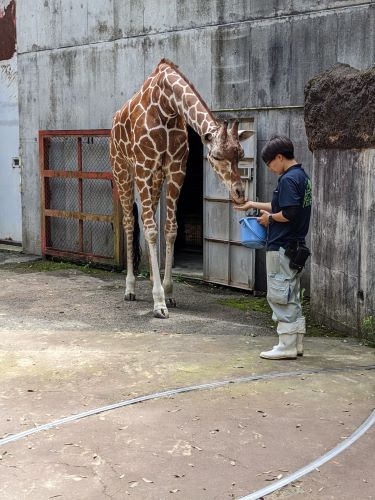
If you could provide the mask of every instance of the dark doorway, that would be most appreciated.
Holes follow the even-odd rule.
[[[177,208],[177,215],[178,231],[175,244],[174,263],[174,273],[199,276],[203,275],[203,146],[200,136],[190,127],[188,127],[189,147],[189,153],[186,177],[181,192]]]

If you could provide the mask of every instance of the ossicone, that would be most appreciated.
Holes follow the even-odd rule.
[[[239,121],[237,120],[235,120],[232,126],[231,130],[232,136],[236,139],[238,139],[238,133]]]
[[[228,122],[226,121],[224,121],[221,126],[219,130],[218,137],[221,139],[225,140],[227,138],[227,134]]]

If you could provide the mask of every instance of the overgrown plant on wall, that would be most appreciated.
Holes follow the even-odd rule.
[[[374,316],[370,315],[370,316],[365,317],[362,322],[362,334],[367,344],[373,346],[371,347],[375,347],[375,320]]]

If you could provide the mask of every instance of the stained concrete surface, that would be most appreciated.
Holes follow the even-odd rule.
[[[170,310],[170,320],[153,319],[149,282],[144,280],[138,283],[136,303],[123,303],[124,277],[120,275],[88,275],[76,270],[24,273],[0,266],[0,438],[67,416],[138,396],[189,385],[237,378],[249,375],[308,369],[341,368],[341,372],[304,375],[237,384],[155,400],[93,416],[40,433],[0,447],[0,499],[70,499],[209,499],[238,498],[298,469],[338,444],[365,420],[374,407],[375,371],[361,370],[349,371],[344,368],[375,364],[374,350],[361,345],[354,339],[307,338],[305,356],[295,361],[267,361],[259,358],[258,352],[274,344],[273,333],[261,313],[247,312],[219,305],[218,298],[242,296],[239,292],[187,283],[176,283],[177,308]],[[267,498],[374,499],[375,433],[373,428],[348,450],[325,466]]]

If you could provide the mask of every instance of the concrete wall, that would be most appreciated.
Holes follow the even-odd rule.
[[[375,148],[366,150],[318,150],[314,154],[313,179],[316,197],[313,207],[314,228],[312,232],[312,256],[311,305],[314,316],[323,322],[351,333],[358,334],[363,328],[363,321],[371,316],[375,318],[375,223],[375,185],[374,181],[375,167]]]
[[[109,128],[113,114],[139,87],[161,58],[166,57],[174,61],[195,85],[209,106],[215,110],[236,109],[231,113],[257,117],[258,152],[272,132],[289,134],[296,145],[297,158],[303,162],[307,170],[311,173],[312,157],[308,151],[303,120],[303,91],[306,81],[338,61],[363,69],[373,64],[375,48],[367,35],[375,30],[375,7],[370,1],[286,0],[213,0],[205,2],[198,0],[171,0],[167,2],[156,0],[80,0],[18,0],[17,20],[20,115],[20,134],[24,165],[23,184],[23,237],[25,248],[32,253],[40,253],[39,188],[37,138],[37,129]],[[277,179],[258,161],[258,199],[269,200]],[[260,254],[257,278],[258,287],[264,287],[264,256]],[[309,286],[308,274],[305,278],[305,288]]]

